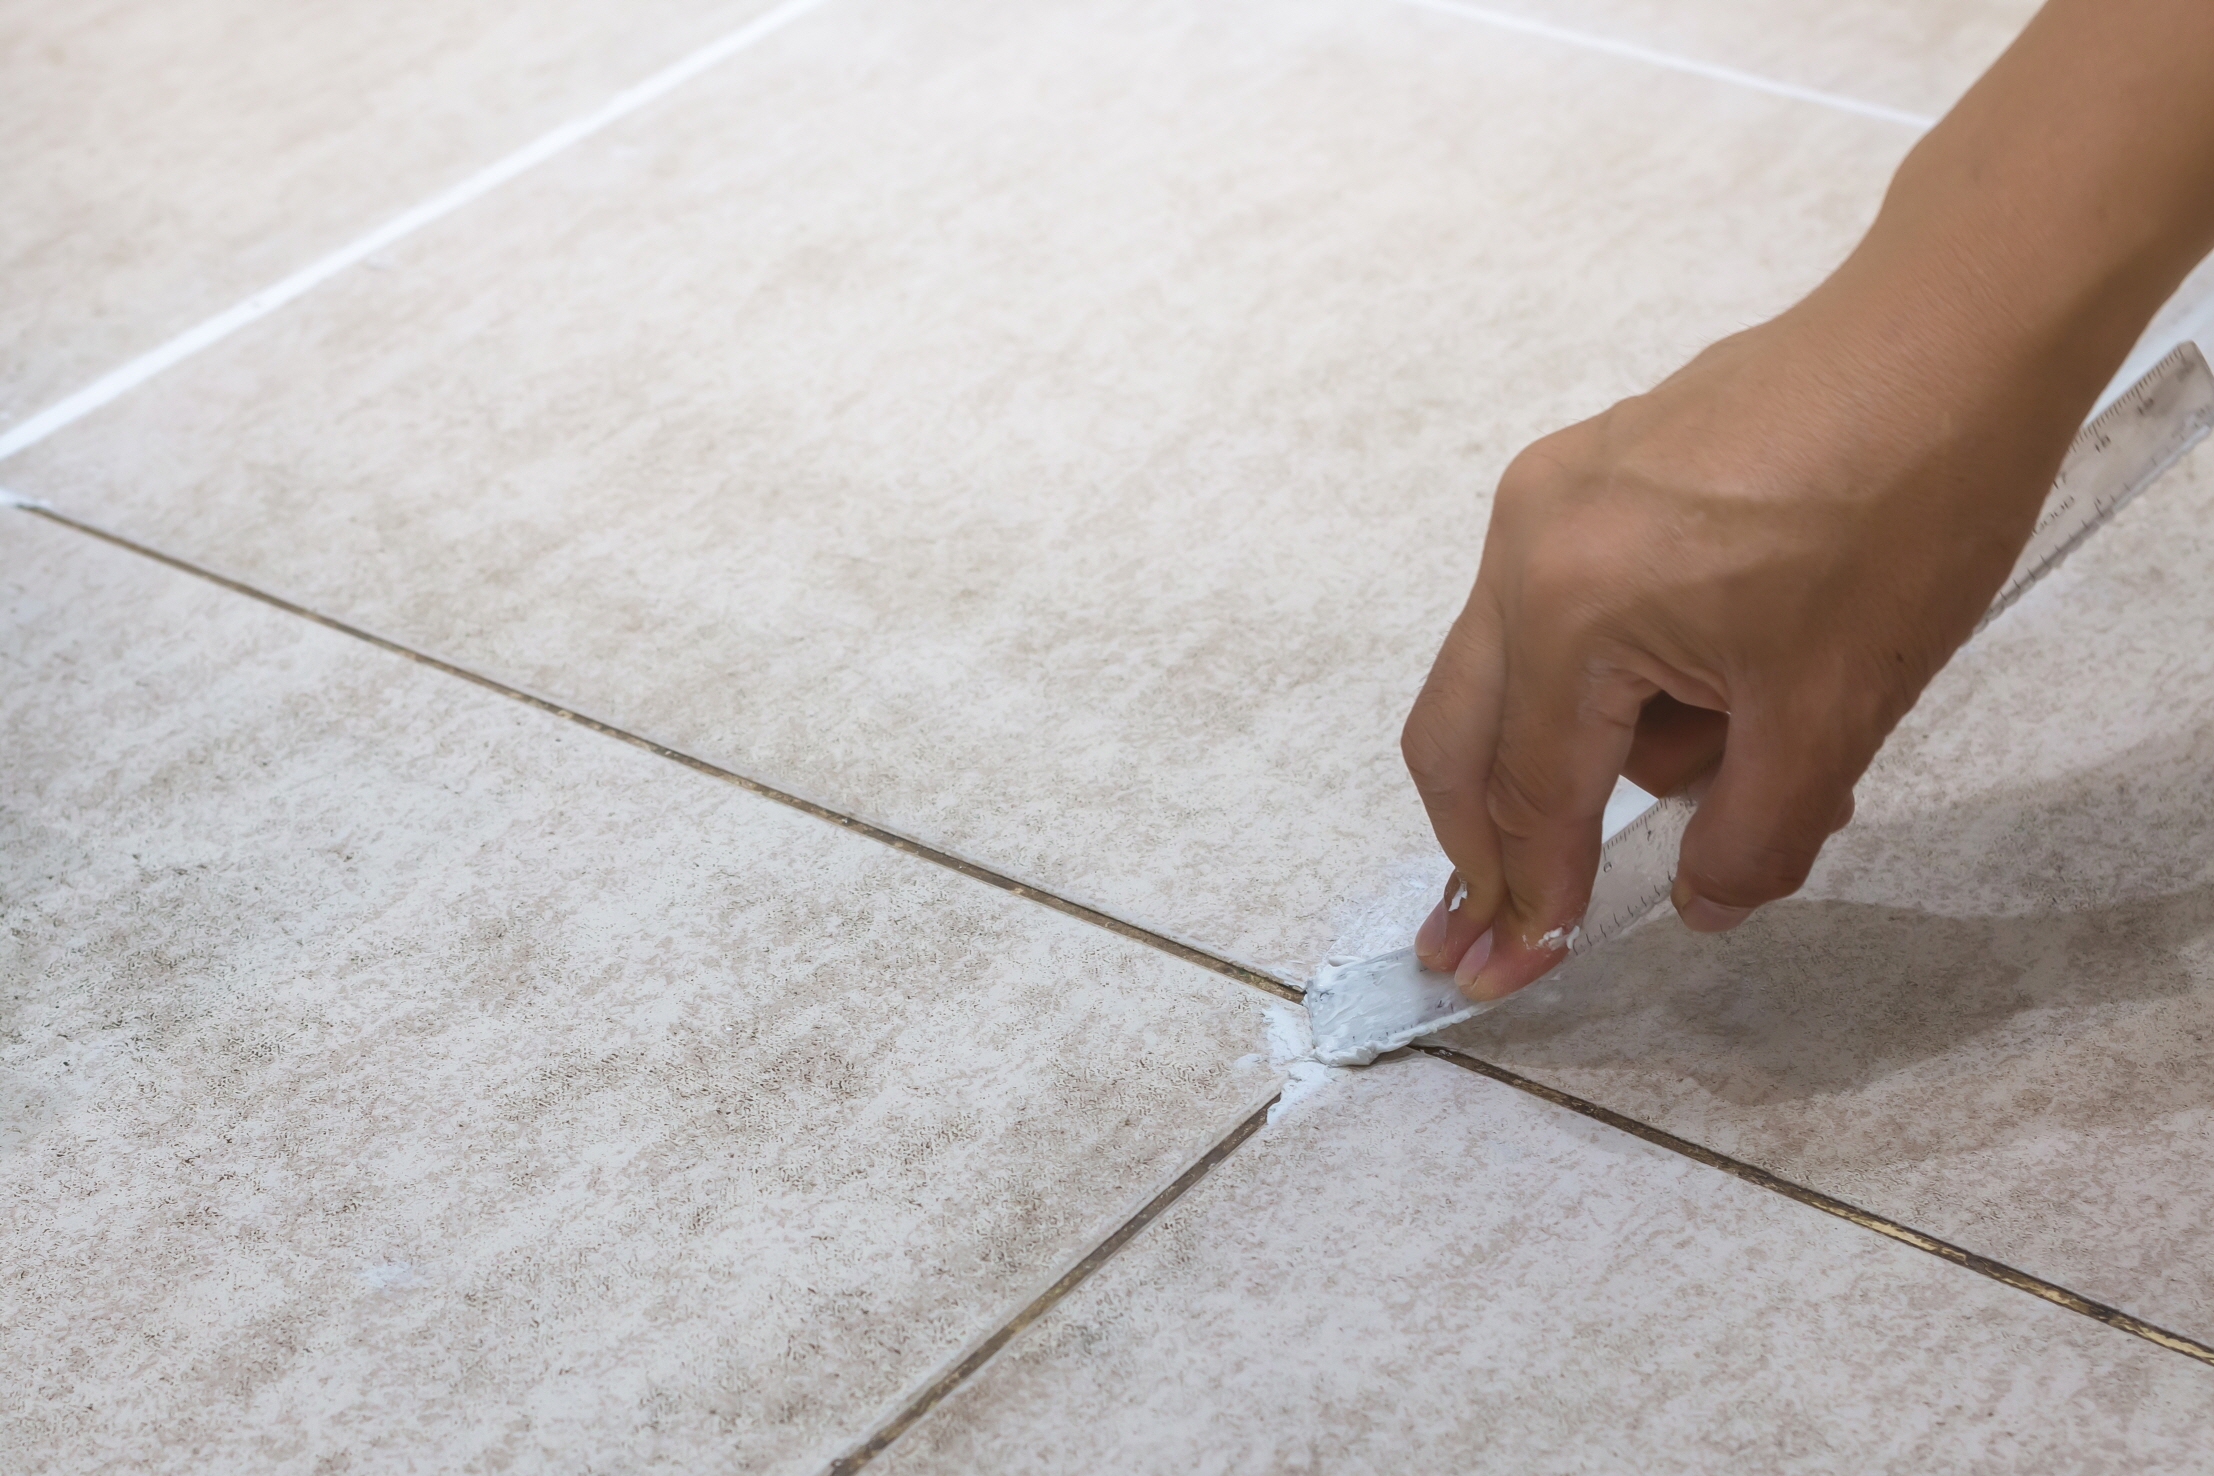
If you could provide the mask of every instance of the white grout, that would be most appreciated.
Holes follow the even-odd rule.
[[[1583,32],[1455,0],[1401,0],[1405,3],[1497,28],[1826,107],[1921,129],[1932,127],[1937,119],[1880,104],[1785,82],[1741,70]]]
[[[653,102],[819,6],[825,0],[789,0],[615,95],[595,110],[554,129],[351,242],[129,362],[0,435],[0,461],[29,448],[164,371],[210,347],[385,248],[417,232]]]
[[[24,451],[164,371],[210,347],[385,248],[426,227],[667,94],[825,2],[821,0],[789,0],[611,98],[597,110],[562,125],[351,242],[129,362],[0,435],[0,462]],[[1406,3],[1497,28],[1886,121],[1927,129],[1935,120],[1925,116],[1452,0],[1401,0]]]

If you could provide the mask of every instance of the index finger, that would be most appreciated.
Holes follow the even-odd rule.
[[[1500,998],[1543,976],[1560,962],[1588,904],[1601,849],[1603,812],[1630,751],[1650,682],[1608,663],[1577,638],[1549,640],[1553,626],[1522,632],[1507,653],[1507,673],[1488,798],[1497,839],[1504,896],[1493,927],[1492,945],[1480,968],[1461,981],[1464,993],[1479,1001]]]
[[[1427,925],[1416,942],[1421,963],[1441,971],[1453,971],[1489,925],[1502,897],[1497,840],[1485,797],[1496,739],[1503,670],[1497,609],[1481,580],[1446,636],[1402,731],[1402,754],[1442,849],[1456,871],[1447,886],[1447,926],[1437,934]]]

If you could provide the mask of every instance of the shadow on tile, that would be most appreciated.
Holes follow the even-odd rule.
[[[1510,1007],[1451,1032],[1452,1043],[1549,1081],[1636,1083],[1643,1104],[1690,1096],[1764,1113],[1806,1163],[1878,1163],[1968,1152],[2048,1129],[2057,1118],[2076,1133],[2214,1107],[2214,1075],[2190,1068],[2214,1038],[2214,998],[2206,939],[2214,932],[2214,883],[2197,877],[2214,835],[2207,762],[2214,731],[2143,745],[2071,782],[1989,794],[1978,801],[1846,832],[1812,889],[1832,894],[1776,903],[1733,936],[1700,938],[1664,918]],[[1869,892],[1923,896],[1921,907],[1854,899]]]

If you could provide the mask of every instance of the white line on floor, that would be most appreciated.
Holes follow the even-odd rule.
[[[1492,27],[1531,36],[1868,117],[1924,129],[1933,126],[1937,119],[1876,103],[1785,82],[1730,67],[1710,63],[1453,0],[1401,0],[1406,4],[1429,9]]]
[[[616,95],[595,110],[558,127],[351,242],[124,365],[0,435],[0,461],[13,456],[389,246],[435,222],[671,92],[825,2],[821,0],[789,0]]]

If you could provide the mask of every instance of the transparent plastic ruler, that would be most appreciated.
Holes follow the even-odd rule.
[[[2214,429],[2214,377],[2195,345],[2186,342],[2155,365],[2133,387],[2078,432],[2021,556],[1977,629],[1987,625]],[[1409,950],[1321,969],[1306,993],[1320,1059],[1335,1064],[1355,1064],[1487,1009],[1460,997],[1450,977],[1423,969]],[[1605,841],[1588,909],[1567,940],[1570,955],[1582,955],[1629,930],[1670,896],[1683,835],[1697,807],[1690,798],[1660,799]]]
[[[2135,496],[2151,485],[2214,428],[2214,377],[2196,346],[2185,342],[2167,356],[2076,435],[2025,547],[1999,594],[1975,629],[1980,632]],[[1682,837],[1696,806],[1689,799],[1679,797],[1659,801],[1605,843],[1590,905],[1578,930],[1571,935],[1571,953],[1581,954],[1626,931],[1670,894]]]

